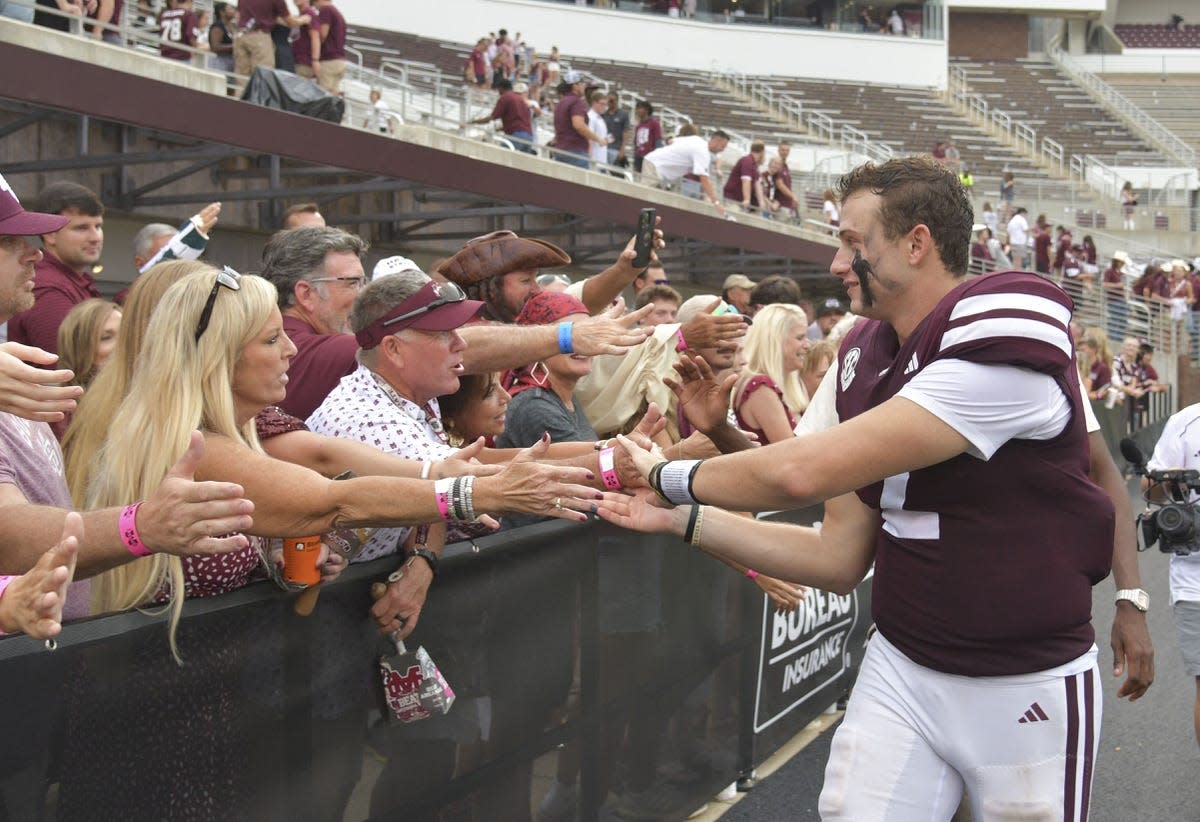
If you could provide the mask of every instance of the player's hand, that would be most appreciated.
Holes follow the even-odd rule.
[[[1111,632],[1111,644],[1114,659],[1113,676],[1119,678],[1128,670],[1128,676],[1117,691],[1118,698],[1128,697],[1131,702],[1143,696],[1154,680],[1154,651],[1144,614],[1128,603],[1118,603]]]
[[[627,529],[647,533],[663,533],[672,532],[682,536],[691,506],[672,506],[662,500],[649,488],[643,487],[634,490],[632,494],[617,492],[605,492],[598,506],[598,515],[606,521]]]

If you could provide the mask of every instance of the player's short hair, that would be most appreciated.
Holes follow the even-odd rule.
[[[880,222],[887,240],[895,240],[906,234],[919,224],[927,225],[942,263],[950,271],[959,277],[966,274],[974,215],[970,200],[956,175],[929,156],[911,156],[891,159],[882,164],[866,163],[850,171],[838,181],[839,200],[843,203],[854,193],[865,190],[881,196],[879,212]]]

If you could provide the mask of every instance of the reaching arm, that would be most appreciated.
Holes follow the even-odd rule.
[[[1088,433],[1091,456],[1090,475],[1093,481],[1104,490],[1113,503],[1116,523],[1112,564],[1113,578],[1117,589],[1136,589],[1142,587],[1137,557],[1136,535],[1132,511],[1125,482],[1115,464],[1100,431]],[[1135,608],[1131,602],[1121,600],[1116,605],[1110,641],[1114,657],[1113,675],[1118,678],[1127,670],[1128,676],[1117,692],[1118,697],[1127,697],[1133,701],[1143,696],[1154,680],[1154,652],[1144,613]]]
[[[500,371],[525,365],[559,353],[557,324],[527,327],[501,324],[476,323],[459,329],[459,333],[468,344],[462,355],[465,373],[480,373]],[[647,305],[642,310],[617,318],[608,312],[573,323],[572,341],[575,353],[587,356],[624,353],[625,349],[645,341],[652,330],[635,327],[637,323],[653,310],[653,305]]]
[[[707,198],[716,208],[720,214],[725,215],[725,210],[720,198],[715,191],[708,175],[699,175],[699,180],[702,188],[705,193]]]
[[[607,309],[615,298],[649,266],[638,268],[633,266],[632,261],[636,255],[633,249],[636,238],[631,237],[613,265],[601,272],[586,279],[583,285],[582,300],[591,314],[597,314]],[[666,247],[662,231],[656,228],[654,232],[653,248],[650,258],[651,264],[659,259],[654,251]],[[656,218],[656,225],[661,223],[661,218]]]

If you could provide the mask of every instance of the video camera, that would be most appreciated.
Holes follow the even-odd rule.
[[[1143,453],[1132,439],[1124,438],[1120,444],[1122,455],[1137,471],[1153,483],[1144,495],[1148,508],[1138,516],[1144,549],[1158,542],[1160,551],[1185,556],[1200,550],[1200,505],[1189,501],[1191,492],[1200,491],[1200,471],[1193,469],[1179,469],[1152,471],[1147,469]],[[1172,501],[1164,503],[1150,499],[1150,491],[1160,485]]]

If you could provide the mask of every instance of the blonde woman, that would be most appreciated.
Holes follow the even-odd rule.
[[[210,269],[190,273],[166,290],[146,329],[147,344],[136,360],[127,395],[110,421],[108,436],[96,457],[94,475],[85,493],[88,508],[146,496],[188,444],[193,428],[204,433],[205,451],[196,476],[238,478],[255,507],[250,535],[262,538],[320,534],[338,527],[397,526],[439,521],[444,514],[508,510],[553,515],[585,522],[586,516],[572,509],[588,509],[599,494],[574,482],[588,475],[585,469],[542,466],[525,459],[513,461],[497,476],[472,478],[471,489],[458,484],[454,507],[448,512],[431,482],[387,477],[360,477],[341,482],[331,481],[308,469],[267,457],[258,442],[253,420],[262,409],[284,398],[289,364],[296,350],[283,331],[274,287],[263,278]],[[93,580],[93,606],[98,613],[169,601],[171,648],[178,655],[174,637],[184,597],[217,594],[243,585],[254,576],[261,559],[261,539],[244,550],[221,556],[200,556],[182,560],[155,553]],[[409,615],[395,614],[390,628],[400,631]],[[536,447],[526,457],[541,454]]]
[[[803,310],[793,304],[773,304],[761,309],[755,316],[745,343],[746,367],[735,388],[733,406],[739,427],[758,436],[759,442],[764,445],[792,438],[797,420],[807,406],[809,398],[800,377],[810,342],[807,337],[808,320]]]
[[[121,310],[115,303],[94,297],[76,304],[65,317],[58,331],[59,367],[73,370],[75,377],[68,383],[86,388],[104,365],[110,360],[114,351],[122,314]]]

